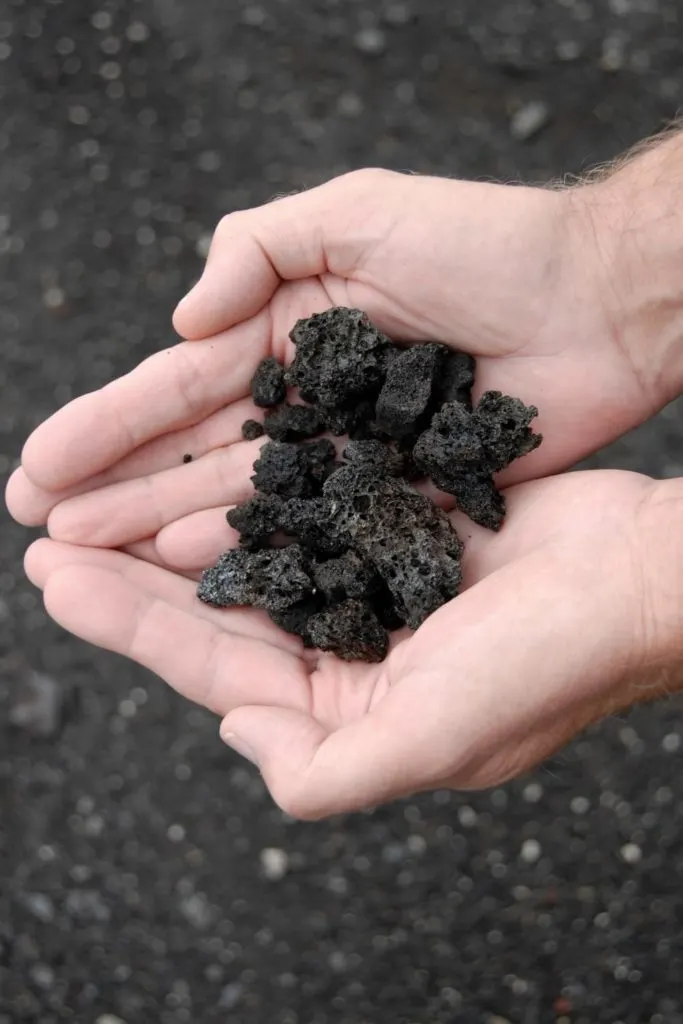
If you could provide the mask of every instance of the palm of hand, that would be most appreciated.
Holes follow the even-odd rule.
[[[297,815],[316,816],[434,786],[470,787],[497,782],[537,762],[586,724],[633,695],[623,682],[629,668],[618,645],[633,617],[641,545],[647,545],[646,513],[653,484],[646,478],[624,473],[580,473],[516,486],[508,494],[510,517],[498,536],[471,526],[465,566],[467,590],[430,618],[415,635],[397,634],[388,659],[381,665],[346,664],[329,655],[303,651],[299,641],[274,628],[262,612],[240,609],[216,611],[200,604],[188,579],[120,552],[77,549],[47,540],[36,543],[27,556],[28,575],[45,590],[46,607],[57,621],[84,639],[133,658],[167,680],[176,689],[225,718],[224,733],[257,734],[260,766],[276,800]],[[463,536],[466,521],[452,513]]]

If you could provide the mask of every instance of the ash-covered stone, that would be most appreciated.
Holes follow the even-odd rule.
[[[258,365],[251,382],[251,393],[255,405],[265,408],[276,406],[284,401],[286,395],[285,374],[284,367],[273,357],[267,357]]]

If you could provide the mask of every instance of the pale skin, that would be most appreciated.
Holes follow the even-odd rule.
[[[347,176],[318,189],[228,217],[219,225],[201,281],[175,312],[174,327],[188,340],[154,356],[125,377],[65,407],[31,436],[7,491],[8,506],[20,523],[47,524],[50,536],[29,548],[25,566],[54,619],[83,639],[127,655],[221,717],[222,738],[257,763],[276,802],[296,817],[317,818],[437,787],[472,788],[496,784],[536,764],[590,722],[627,705],[677,690],[683,643],[683,553],[679,540],[683,484],[614,471],[554,475],[647,418],[682,390],[683,297],[678,273],[683,237],[677,211],[681,154],[677,136],[645,153],[605,180],[568,191],[478,184],[369,171]],[[297,318],[334,305],[362,306],[379,326],[401,341],[434,339],[478,356],[477,393],[493,387],[538,405],[544,444],[503,475],[510,513],[496,536],[451,513],[467,546],[464,593],[430,618],[416,634],[398,633],[383,665],[350,664],[309,651],[254,610],[213,611],[195,599],[195,574],[237,538],[225,524],[224,510],[250,493],[249,473],[259,442],[241,442],[240,423],[252,413],[247,386],[256,363],[267,354],[289,358],[288,331]]]

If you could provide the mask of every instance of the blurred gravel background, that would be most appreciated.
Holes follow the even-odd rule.
[[[482,796],[445,793],[322,825],[294,824],[273,807],[256,774],[223,749],[212,718],[181,701],[143,672],[69,638],[48,622],[20,567],[27,534],[3,518],[0,527],[0,1022],[109,1024],[230,1022],[286,1024],[547,1024],[683,1023],[683,757],[680,703],[663,704],[593,730],[532,777]],[[682,8],[678,0],[291,0],[147,0],[93,4],[71,0],[0,0],[0,375],[0,469],[9,471],[30,428],[73,395],[96,388],[170,340],[169,311],[199,270],[212,229],[220,214],[363,165],[529,181],[583,168],[614,155],[676,114],[683,95]],[[681,473],[681,411],[677,406],[594,461],[665,475]]]

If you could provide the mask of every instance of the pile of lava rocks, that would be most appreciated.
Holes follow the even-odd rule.
[[[290,335],[297,353],[287,370],[272,357],[261,362],[251,382],[254,404],[266,410],[263,423],[249,419],[242,428],[245,439],[269,436],[254,464],[255,497],[227,512],[228,523],[240,534],[240,548],[226,551],[202,576],[197,596],[215,607],[246,605],[264,609],[279,627],[302,638],[305,645],[332,652],[346,660],[380,661],[387,655],[388,632],[406,625],[415,631],[428,616],[459,593],[463,545],[445,512],[412,485],[427,478],[453,498],[456,506],[478,524],[498,531],[505,517],[505,501],[492,476],[539,445],[542,438],[529,427],[538,409],[495,391],[485,392],[473,408],[474,358],[435,342],[400,348],[374,326],[360,309],[336,308],[297,322]],[[338,460],[336,444],[322,434],[349,438]],[[289,404],[288,390],[296,389],[304,404]]]

